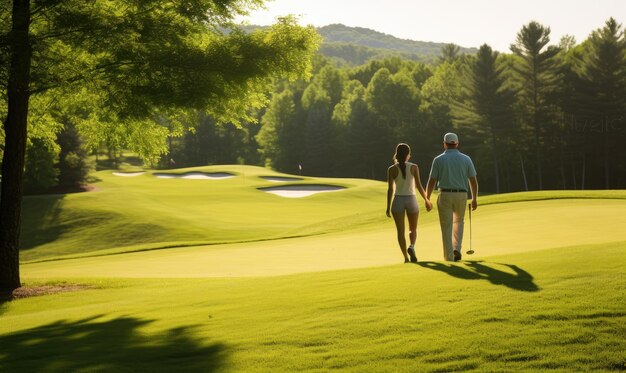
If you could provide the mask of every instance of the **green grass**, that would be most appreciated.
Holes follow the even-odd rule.
[[[64,255],[82,254],[99,250],[130,251],[195,244],[209,244],[229,242],[240,242],[303,236],[344,230],[350,227],[383,221],[385,216],[380,213],[383,183],[359,179],[308,179],[299,183],[329,183],[348,187],[346,191],[319,194],[305,198],[289,199],[266,193],[256,188],[279,185],[259,178],[265,175],[282,175],[259,167],[230,165],[174,170],[181,173],[192,171],[229,172],[236,174],[234,178],[222,180],[157,179],[150,173],[135,177],[115,177],[109,170],[94,174],[101,181],[95,184],[99,191],[87,193],[29,197],[24,199],[24,221],[21,259],[25,261],[46,259]]]
[[[98,173],[100,192],[28,198],[26,228],[32,243],[21,269],[27,288],[47,284],[84,284],[90,289],[21,299],[0,304],[0,372],[122,371],[224,371],[228,372],[307,371],[480,371],[617,371],[626,369],[626,229],[626,201],[624,191],[540,192],[485,196],[473,216],[472,244],[477,253],[460,263],[443,263],[436,212],[421,213],[417,249],[420,264],[402,264],[391,219],[383,218],[385,183],[363,180],[310,179],[314,182],[349,186],[348,190],[298,199],[286,199],[256,191],[257,186],[277,185],[257,178],[272,172],[259,168],[223,166],[203,168],[208,171],[232,171],[240,177],[221,181],[158,180],[147,174],[136,178],[115,177],[106,172]]]
[[[25,262],[109,254],[167,248],[300,237],[355,230],[378,229],[385,224],[384,210],[386,183],[361,179],[341,179],[307,178],[299,183],[326,183],[349,187],[341,192],[319,194],[304,198],[289,199],[262,192],[256,188],[280,185],[263,180],[259,176],[282,175],[260,167],[228,165],[174,170],[180,173],[195,171],[235,173],[236,177],[223,180],[156,179],[151,172],[135,177],[113,176],[111,171],[103,171],[93,174],[99,181],[95,185],[100,191],[87,193],[25,197],[24,204],[21,260]],[[626,199],[626,191],[545,191],[494,195],[479,198],[481,206],[533,200],[574,199]],[[436,222],[436,212],[420,216],[421,225]]]
[[[497,371],[524,370],[528,371],[557,370],[563,371],[620,370],[626,362],[626,308],[623,302],[626,291],[624,275],[626,242],[612,244],[570,247],[491,258],[483,261],[448,264],[439,262],[272,277],[215,279],[79,279],[83,283],[95,285],[97,289],[20,300],[3,305],[0,328],[0,343],[3,347],[0,363],[1,371],[135,370],[166,371],[176,368],[185,371],[216,369],[227,371],[291,371],[341,369],[351,371],[439,371],[462,370]]]

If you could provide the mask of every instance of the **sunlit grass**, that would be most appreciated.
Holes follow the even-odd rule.
[[[21,259],[25,261],[100,250],[127,247],[132,250],[204,243],[242,242],[285,237],[296,237],[342,230],[368,223],[384,221],[384,215],[379,212],[383,203],[384,183],[360,179],[334,179],[314,178],[303,180],[298,183],[328,183],[349,187],[346,191],[323,193],[305,198],[289,199],[266,193],[256,188],[278,184],[261,179],[260,176],[277,174],[265,168],[231,165],[175,170],[178,174],[190,171],[229,172],[236,174],[235,178],[219,180],[158,179],[150,173],[134,177],[121,177],[112,175],[111,171],[102,171],[94,175],[102,181],[95,184],[100,191],[86,193],[29,197],[25,199],[22,248]]]
[[[612,244],[569,247],[490,258],[484,261],[449,264],[434,262],[366,269],[323,272],[264,278],[198,279],[80,279],[75,281],[95,285],[96,289],[20,300],[4,305],[0,327],[0,342],[6,355],[0,357],[0,368],[5,371],[52,370],[79,366],[86,370],[103,364],[108,369],[167,371],[177,364],[179,369],[188,370],[214,365],[224,371],[293,371],[339,369],[354,371],[443,371],[473,369],[482,371],[539,370],[555,369],[560,371],[617,370],[625,363],[626,308],[623,302],[626,291],[626,279],[624,275],[626,242]],[[167,335],[177,335],[189,351],[184,352],[168,344]],[[219,359],[206,351],[212,347],[221,353]],[[24,359],[33,355],[46,356],[37,360]],[[85,346],[76,352],[66,346]],[[141,352],[131,358],[127,352],[136,350]],[[80,352],[86,349],[94,354],[87,356]],[[156,357],[150,346],[162,354]],[[37,349],[22,348],[30,343]],[[102,362],[100,356],[111,356]]]
[[[626,200],[624,191],[573,191],[519,193],[481,197],[479,209],[473,214],[472,244],[477,253],[460,263],[443,262],[437,213],[421,211],[417,248],[420,264],[402,264],[392,220],[384,217],[384,183],[365,180],[310,179],[315,182],[349,186],[348,190],[298,199],[287,199],[257,191],[258,186],[277,185],[257,178],[272,172],[260,168],[224,166],[202,168],[207,172],[230,171],[239,176],[222,181],[158,180],[147,174],[129,179],[98,172],[100,192],[60,196],[28,197],[26,210],[31,219],[25,230],[32,246],[23,251],[22,276],[27,287],[49,284],[86,284],[84,290],[0,302],[0,371],[246,371],[400,371],[613,371],[626,369],[626,275]]]

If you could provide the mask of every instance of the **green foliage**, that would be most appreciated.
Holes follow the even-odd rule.
[[[622,27],[615,19],[610,18],[603,28],[594,31],[586,42],[578,49],[574,49],[570,54],[573,67],[569,70],[574,94],[566,97],[564,105],[574,124],[574,128],[578,130],[578,136],[571,136],[581,145],[583,162],[586,158],[599,159],[598,166],[593,176],[602,182],[598,184],[607,189],[624,179],[619,176],[626,172],[626,155],[622,150],[622,139],[626,129],[626,38]]]
[[[87,151],[83,146],[83,142],[76,128],[72,123],[68,121],[63,129],[57,137],[57,143],[60,148],[58,167],[59,171],[59,185],[66,187],[77,187],[86,184],[91,167],[88,161]]]
[[[554,101],[551,96],[555,91],[560,78],[557,74],[559,61],[557,57],[559,51],[558,47],[548,46],[550,32],[550,28],[533,21],[523,26],[517,35],[516,42],[511,45],[511,49],[518,58],[513,67],[517,74],[517,79],[520,85],[520,96],[525,117],[521,122],[532,132],[533,140],[534,166],[536,170],[536,185],[539,190],[544,188],[543,178],[544,178],[543,159],[546,143],[545,138],[550,137],[555,129],[558,118],[557,109],[553,105]]]
[[[282,170],[286,172],[297,173],[302,160],[303,152],[301,137],[304,130],[304,119],[300,104],[297,105],[294,98],[295,94],[291,89],[287,89],[273,96],[272,100],[261,120],[262,127],[256,138],[259,144],[261,153],[266,165],[270,166],[277,170]]]
[[[238,31],[232,22],[235,17],[261,5],[259,0],[232,0],[221,2],[202,0],[183,5],[168,1],[159,1],[148,4],[142,1],[46,2],[36,3],[31,26],[33,45],[31,117],[48,116],[51,102],[73,120],[85,138],[86,148],[93,150],[104,147],[113,152],[126,148],[136,152],[150,164],[155,164],[167,150],[167,136],[180,137],[192,123],[185,121],[182,127],[176,123],[182,111],[204,110],[219,123],[232,123],[238,126],[258,120],[256,111],[267,103],[266,95],[274,78],[306,78],[311,72],[311,59],[320,39],[314,29],[298,26],[295,18],[281,18],[271,27],[248,34]],[[0,78],[5,70],[7,60],[5,33],[0,34]],[[10,19],[10,8],[2,6],[0,16]],[[0,114],[3,118],[7,100],[1,99]],[[4,96],[6,79],[2,79],[0,91]],[[58,118],[53,118],[56,123],[54,132],[58,132]],[[221,33],[224,28],[231,30],[227,34]]]
[[[501,189],[500,185],[501,169],[506,160],[502,159],[507,156],[505,169],[509,169],[516,160],[511,154],[514,150],[518,133],[514,115],[515,91],[506,86],[505,64],[498,63],[498,52],[494,52],[488,45],[484,44],[480,48],[465,77],[466,84],[461,101],[452,105],[454,122],[463,134],[466,141],[474,146],[468,147],[469,151],[485,155],[491,153],[491,157],[478,158],[474,161],[482,165],[482,169],[487,169],[490,164],[493,168],[493,172],[487,180],[494,183],[493,189],[498,194]]]
[[[625,153],[618,144],[623,127],[618,118],[626,117],[621,93],[623,68],[618,62],[606,69],[592,66],[606,66],[599,60],[591,65],[591,55],[601,56],[590,39],[578,45],[572,37],[564,37],[558,47],[549,46],[549,29],[532,21],[521,29],[511,54],[496,54],[484,46],[478,55],[461,54],[453,44],[447,47],[448,60],[436,65],[427,65],[398,57],[372,60],[358,67],[335,67],[330,58],[316,57],[312,82],[278,82],[273,100],[284,100],[280,93],[290,88],[289,103],[284,103],[288,113],[283,124],[271,114],[261,120],[265,127],[259,137],[266,164],[282,171],[297,173],[297,163],[307,161],[311,156],[333,158],[325,163],[324,175],[333,175],[383,178],[390,151],[398,140],[413,145],[412,159],[422,166],[422,175],[441,149],[441,135],[452,130],[459,132],[464,150],[475,159],[480,176],[482,190],[491,192],[539,189],[540,176],[544,188],[565,188],[614,187],[626,182],[622,175]],[[621,27],[616,23],[596,32],[605,42],[594,39],[594,45],[602,43],[613,45],[611,61],[623,61],[624,48]],[[595,72],[596,78],[584,77],[583,71]],[[610,182],[601,182],[605,172],[611,175]],[[604,113],[611,113],[612,121],[605,121]],[[606,134],[607,122],[610,129],[615,136]],[[614,89],[600,81],[616,84]],[[329,129],[328,114],[331,110],[332,115]],[[607,62],[609,53],[601,57]],[[329,135],[318,137],[320,131]],[[545,153],[550,159],[542,160]]]
[[[441,47],[441,55],[439,58],[439,62],[453,62],[459,57],[461,49],[458,45],[451,43],[450,44],[446,44]]]
[[[168,161],[173,160],[173,164],[168,164],[165,168],[177,168],[203,165],[224,164],[259,164],[258,145],[254,138],[261,127],[254,123],[243,123],[238,127],[233,124],[218,124],[215,120],[203,113],[198,113],[194,120],[196,123],[179,139],[171,138],[172,147],[170,151]]]
[[[26,157],[26,164],[24,176],[24,190],[26,194],[44,193],[50,188],[57,185],[58,181],[59,171],[55,166],[58,160],[59,154],[59,148],[55,144],[39,138],[33,138],[27,148]]]

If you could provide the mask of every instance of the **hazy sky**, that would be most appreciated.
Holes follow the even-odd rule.
[[[621,23],[626,22],[626,0],[451,0],[276,0],[266,2],[267,10],[254,11],[245,21],[257,25],[268,25],[274,22],[275,17],[288,14],[300,15],[300,24],[311,24],[315,26],[322,26],[334,23],[340,23],[350,26],[365,27],[406,39],[440,42],[451,42],[468,47],[477,47],[485,43],[500,51],[508,51],[520,28],[531,20],[535,20],[551,28],[551,41],[557,43],[564,34],[574,35],[577,42],[581,42],[594,30],[603,26],[605,21],[611,16]]]

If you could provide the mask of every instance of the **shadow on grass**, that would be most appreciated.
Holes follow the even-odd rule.
[[[41,195],[39,196],[30,196],[23,199],[22,209],[23,223],[21,226],[21,241],[20,250],[27,250],[46,243],[56,240],[64,231],[64,227],[57,223],[61,212],[61,207],[65,195]]]
[[[105,321],[97,321],[98,316],[77,321],[61,321],[7,335],[0,336],[0,372],[29,372],[52,371],[64,372],[77,371],[137,371],[146,372],[165,371],[188,372],[208,372],[216,370],[224,365],[226,357],[225,345],[218,343],[207,345],[193,335],[191,327],[174,328],[158,334],[144,334],[139,329],[152,322],[127,316]]]
[[[495,285],[501,285],[515,290],[531,292],[539,291],[539,287],[534,282],[531,274],[515,265],[509,264],[501,264],[493,263],[496,265],[504,266],[513,271],[513,274],[508,271],[503,271],[486,264],[481,261],[464,261],[457,264],[447,264],[439,262],[421,262],[417,263],[422,267],[444,272],[454,277],[471,280],[485,280]]]

